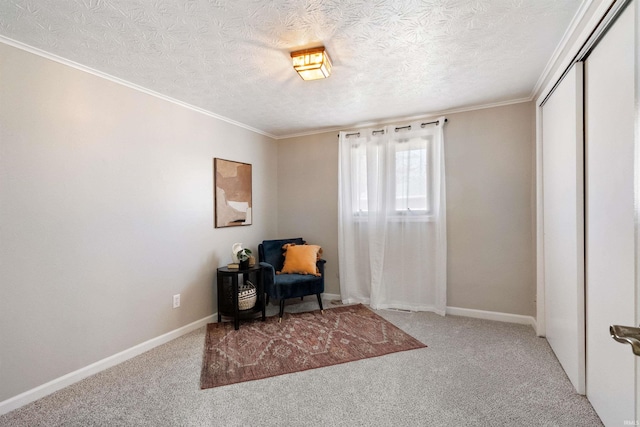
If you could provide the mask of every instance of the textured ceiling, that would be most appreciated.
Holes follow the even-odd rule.
[[[326,128],[347,127],[360,123],[418,115],[530,97],[536,83],[583,0],[148,0],[1,0],[0,5],[0,35],[119,78],[275,136],[292,135]],[[325,44],[334,64],[330,79],[304,82],[292,68],[289,53],[296,49]]]

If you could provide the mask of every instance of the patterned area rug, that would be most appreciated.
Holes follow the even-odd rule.
[[[280,324],[277,316],[267,318],[265,322],[258,321],[242,324],[238,331],[234,330],[233,322],[207,324],[201,379],[201,389],[215,387],[343,363],[408,350],[427,347],[363,305],[359,304],[325,310],[323,315],[320,310],[304,313],[286,314]]]

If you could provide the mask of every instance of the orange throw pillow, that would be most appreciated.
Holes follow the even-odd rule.
[[[287,248],[285,254],[285,260],[283,268],[280,273],[285,274],[311,274],[316,276],[320,276],[320,274],[317,270],[316,263],[319,251],[321,251],[321,247],[317,245],[292,245]]]

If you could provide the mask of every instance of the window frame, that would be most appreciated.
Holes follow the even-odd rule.
[[[426,154],[425,163],[426,193],[426,209],[414,210],[408,209],[397,209],[397,187],[395,179],[390,188],[388,196],[387,206],[394,208],[389,210],[387,218],[391,222],[429,222],[434,220],[435,186],[435,143],[432,135],[402,135],[394,136],[385,141],[379,143],[378,150],[386,150],[389,143],[394,145],[407,143],[411,144],[412,140],[426,139],[419,145],[418,150],[425,150]],[[364,165],[365,170],[364,177],[366,182],[367,175],[366,169],[368,165],[367,148],[368,144],[375,143],[370,141],[355,141],[351,144],[352,154],[351,165],[357,169],[362,169],[362,158],[365,158]],[[362,185],[362,181],[358,180],[356,188],[352,188],[353,216],[356,222],[366,221],[369,216],[368,205],[366,210],[361,209],[363,200],[358,191]],[[389,161],[390,174],[397,178],[396,161],[396,155],[401,151],[393,149],[393,161]],[[358,152],[357,149],[364,149],[364,152]],[[374,135],[370,138],[382,138]],[[376,151],[377,156],[383,155]],[[406,150],[412,150],[409,145]],[[368,202],[368,196],[363,202]],[[360,137],[357,139],[364,139],[367,137]],[[363,175],[358,172],[356,176]]]

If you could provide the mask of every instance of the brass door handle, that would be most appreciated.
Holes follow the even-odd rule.
[[[616,325],[612,325],[610,328],[610,333],[613,339],[621,343],[626,343],[631,344],[633,353],[637,356],[640,356],[640,328],[636,327],[632,327]]]

